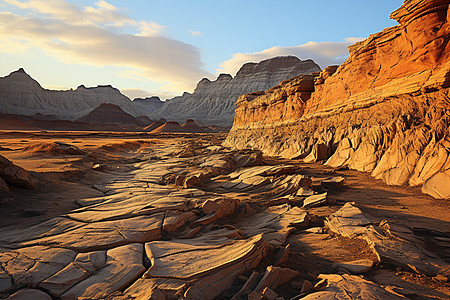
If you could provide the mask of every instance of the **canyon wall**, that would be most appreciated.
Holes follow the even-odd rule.
[[[151,118],[156,119],[163,118],[183,122],[187,119],[193,119],[197,120],[202,124],[212,124],[224,126],[231,126],[233,122],[235,107],[235,103],[239,96],[246,93],[264,90],[276,85],[282,81],[303,74],[310,74],[314,72],[320,71],[320,67],[312,60],[307,60],[303,61],[293,56],[287,56],[283,57],[277,57],[265,60],[258,63],[247,63],[243,65],[234,77],[228,74],[222,74],[214,81],[204,78],[198,83],[196,88],[192,94],[186,93],[181,96],[166,100],[165,104],[159,109],[147,115]]]
[[[349,58],[340,66],[331,66],[312,76],[300,76],[281,83],[265,92],[243,95],[236,101],[236,113],[232,129],[224,145],[235,148],[259,148],[269,155],[278,155],[288,158],[302,158],[306,161],[323,161],[331,167],[347,166],[354,169],[371,173],[375,178],[384,180],[387,184],[421,186],[423,192],[437,198],[450,198],[450,106],[449,89],[450,85],[449,6],[450,1],[436,0],[408,0],[390,16],[400,24],[387,29],[349,47]]]

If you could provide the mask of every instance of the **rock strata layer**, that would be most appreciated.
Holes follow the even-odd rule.
[[[270,155],[278,155],[288,158],[303,158],[307,161],[324,161],[331,167],[347,166],[353,169],[371,173],[374,177],[392,185],[422,186],[422,191],[436,198],[450,198],[450,102],[448,97],[450,84],[450,46],[448,42],[450,33],[448,1],[438,1],[410,0],[390,15],[400,24],[387,29],[349,47],[350,57],[339,67],[331,66],[312,76],[300,76],[284,82],[262,93],[254,93],[241,96],[236,103],[236,114],[233,127],[224,145],[236,148],[257,148]]]

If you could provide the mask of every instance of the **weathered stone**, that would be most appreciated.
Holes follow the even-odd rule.
[[[312,293],[300,299],[312,300],[313,299],[384,299],[388,300],[393,299],[404,299],[404,297],[392,293],[374,283],[364,279],[358,276],[345,274],[341,275],[331,274],[328,275],[322,274],[318,278],[326,279],[328,283],[326,287],[320,291]]]
[[[73,263],[71,263],[59,272],[40,283],[39,287],[49,291],[53,296],[58,297],[74,285],[93,274],[105,264],[106,260],[106,251],[94,251],[96,252],[85,253],[81,253],[77,255]]]
[[[39,300],[52,300],[51,296],[40,290],[34,289],[23,289],[16,292],[7,298],[9,300],[28,300],[32,299]]]
[[[224,199],[218,200],[217,203],[220,207],[212,214],[208,215],[193,222],[191,223],[194,225],[206,225],[223,218],[232,214],[236,211],[240,204],[240,202],[236,199],[232,199],[226,198]]]
[[[325,165],[336,168],[345,165],[354,152],[354,149],[352,148],[351,141],[349,138],[345,138],[341,140],[340,140],[337,148],[333,155],[325,162]]]
[[[261,280],[257,286],[254,291],[260,293],[262,292],[264,288],[268,287],[272,289],[276,289],[279,286],[289,281],[298,275],[299,275],[299,272],[292,270],[288,268],[284,268],[269,266],[266,271]]]
[[[340,210],[329,216],[325,222],[326,226],[333,232],[346,237],[355,238],[359,238],[365,240],[370,248],[378,258],[378,260],[383,261],[409,269],[415,272],[433,276],[446,270],[448,264],[436,255],[424,249],[423,244],[414,234],[412,230],[404,226],[392,225],[387,222],[383,222],[378,226],[371,224],[369,220],[365,217],[361,210],[354,206],[350,203],[346,203]]]
[[[63,294],[61,295],[61,299],[75,299],[79,298],[102,299],[106,297],[115,291],[122,289],[128,286],[142,274],[145,270],[143,263],[143,248],[142,244],[131,244],[112,249],[107,251],[107,256],[105,265],[99,271],[75,285]]]
[[[11,287],[12,289],[12,279],[0,266],[0,293],[9,290]]]
[[[201,181],[200,176],[196,175],[190,175],[185,178],[183,185],[184,188],[189,188],[196,187],[200,186],[202,182]]]
[[[331,231],[343,236],[352,238],[365,232],[365,227],[371,223],[367,217],[363,214],[361,210],[354,205],[354,203],[347,202],[342,208],[333,214],[328,217],[325,222],[326,225]]]
[[[258,272],[254,271],[239,291],[239,292],[235,294],[232,298],[232,300],[236,300],[252,292],[256,287],[262,278],[263,274],[262,274]]]
[[[279,249],[279,250],[276,255],[274,261],[274,265],[277,266],[281,264],[282,264],[288,260],[288,258],[290,251],[290,245],[289,243],[286,247]]]
[[[327,190],[331,190],[340,189],[344,187],[345,183],[345,178],[341,176],[336,176],[338,177],[332,177],[321,180],[321,186]]]
[[[310,281],[306,280],[304,280],[304,281],[301,288],[301,293],[308,293],[312,291],[314,287]]]
[[[217,211],[220,207],[216,202],[211,200],[206,200],[202,205],[202,209],[205,214],[211,214]]]
[[[325,160],[329,158],[329,152],[328,148],[325,144],[321,143],[319,144],[315,144],[309,155],[302,160],[305,162],[315,162]]]
[[[0,177],[0,193],[2,193],[9,192],[10,190],[8,186],[4,180],[4,179]]]
[[[0,175],[6,182],[10,184],[28,188],[37,188],[40,184],[40,180],[30,172],[14,164],[10,161],[4,157],[0,155]]]
[[[273,290],[268,287],[267,287],[263,289],[262,294],[263,298],[266,300],[274,300],[278,298],[278,294],[273,291]]]
[[[299,188],[296,194],[296,196],[303,197],[312,196],[314,193],[314,191],[308,188],[302,187],[300,188]]]
[[[303,209],[296,207],[291,208],[287,204],[268,208],[264,213],[255,214],[253,218],[246,220],[241,226],[243,233],[247,236],[253,236],[257,234],[264,233],[264,237],[268,242],[274,246],[283,246],[286,244],[286,240],[289,234],[296,228],[305,228],[308,223],[308,213]]]
[[[423,184],[422,191],[423,192],[432,196],[436,198],[441,198],[445,199],[450,198],[450,169],[445,171],[437,173],[430,178]]]
[[[254,268],[267,253],[268,245],[260,235],[246,240],[241,240],[231,241],[225,238],[221,238],[214,240],[214,236],[197,238],[190,240],[187,244],[186,240],[163,242],[152,242],[146,244],[146,252],[152,264],[151,268],[145,273],[145,277],[150,278],[157,278],[178,279],[191,282],[190,290],[186,292],[185,296],[191,299],[200,296],[206,299],[212,299],[229,287],[234,281],[237,276],[248,270]]]
[[[4,252],[0,254],[0,263],[7,272],[13,278],[15,287],[21,287],[25,286],[37,287],[39,283],[61,270],[74,260],[76,252],[70,250],[59,248],[52,248],[41,246],[34,246],[8,252]]]
[[[304,199],[302,208],[309,208],[319,206],[324,204],[327,203],[327,193],[322,193],[324,194],[319,194],[310,196]]]
[[[365,259],[361,259],[363,260],[358,260],[346,262],[339,263],[335,264],[339,267],[344,269],[348,271],[352,274],[360,274],[365,273],[371,270],[374,262],[371,260]]]

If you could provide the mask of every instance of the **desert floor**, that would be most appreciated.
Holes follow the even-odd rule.
[[[198,295],[211,295],[223,299],[268,293],[267,287],[287,299],[300,295],[306,296],[314,291],[331,289],[353,290],[328,278],[328,287],[320,286],[321,274],[348,274],[348,282],[372,295],[387,292],[394,297],[401,295],[415,299],[449,299],[449,257],[450,210],[447,200],[438,200],[421,193],[420,187],[389,186],[367,174],[344,168],[333,169],[320,164],[262,156],[256,150],[231,151],[220,145],[227,134],[173,134],[151,135],[144,133],[0,131],[0,154],[26,170],[40,173],[44,179],[37,189],[27,189],[10,185],[10,192],[0,194],[0,298],[5,298],[17,291],[28,288],[49,294],[54,298],[72,299],[77,297],[131,299],[147,296],[159,289],[169,294],[194,298]],[[352,202],[370,222],[358,222],[333,228],[332,214],[342,209],[346,202]],[[86,270],[79,276],[67,269],[81,254],[100,253],[113,258],[95,266],[95,271]],[[287,280],[277,282],[263,282],[262,274],[274,272],[269,266],[283,271]],[[120,255],[121,251],[136,251],[141,255],[138,261]],[[366,266],[368,261],[375,263],[364,270],[349,270],[344,263],[351,262],[359,267]],[[372,225],[381,233],[377,238],[369,234],[367,230]],[[52,251],[64,253],[65,259],[55,258]],[[374,284],[383,291],[365,285],[366,281]],[[25,266],[21,255],[33,262]],[[363,279],[354,279],[353,274],[363,274]],[[415,253],[420,253],[420,262],[416,263]],[[314,191],[317,200],[308,198]],[[361,214],[357,213],[352,218],[360,220]],[[227,248],[226,255],[217,250]],[[423,248],[412,249],[416,244]],[[114,265],[121,259],[121,266]]]

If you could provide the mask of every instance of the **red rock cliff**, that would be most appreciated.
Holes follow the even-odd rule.
[[[238,98],[234,125],[224,145],[239,148],[259,148],[271,155],[279,155],[290,158],[302,157],[309,161],[327,159],[326,164],[335,167],[345,165],[358,170],[371,172],[374,177],[382,179],[389,184],[423,185],[422,191],[438,198],[450,198],[450,102],[449,94],[450,90],[449,7],[450,1],[436,0],[410,0],[390,15],[400,24],[387,29],[349,47],[349,58],[339,67],[331,66],[314,76],[299,76],[259,94],[244,95]]]

